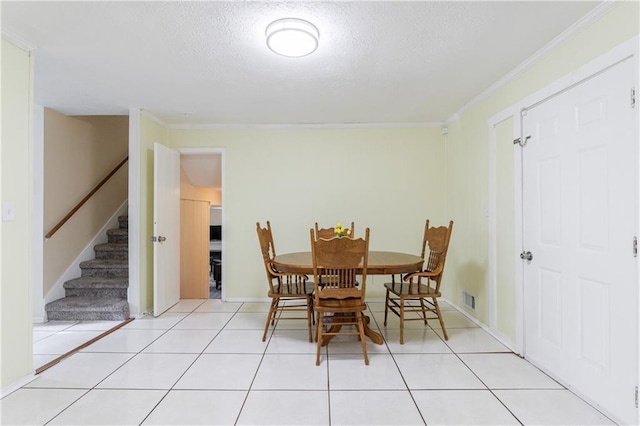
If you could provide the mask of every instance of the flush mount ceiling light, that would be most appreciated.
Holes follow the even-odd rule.
[[[314,25],[307,21],[296,18],[285,18],[274,21],[266,27],[266,42],[268,47],[277,54],[288,57],[302,57],[312,53],[318,48],[319,31]]]

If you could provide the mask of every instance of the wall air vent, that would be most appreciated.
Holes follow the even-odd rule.
[[[464,306],[465,306],[470,309],[475,311],[475,310],[476,305],[475,296],[463,290],[462,293],[462,299]]]

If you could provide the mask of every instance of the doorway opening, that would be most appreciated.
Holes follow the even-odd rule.
[[[222,151],[217,149],[182,149],[180,161],[181,169],[181,183],[180,192],[181,216],[180,298],[204,298],[221,299],[223,292],[223,234],[222,169]]]

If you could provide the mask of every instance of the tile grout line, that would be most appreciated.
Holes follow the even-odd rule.
[[[216,333],[189,365],[166,392],[160,400],[153,406],[139,424],[143,424],[154,411],[156,409],[175,387],[175,386],[184,376],[203,354],[207,347],[210,345],[236,314],[243,304],[241,304],[220,330]],[[165,335],[169,331],[173,330],[181,322],[196,311],[196,310],[206,302],[203,302],[196,307],[184,317],[170,328],[164,333],[153,341],[157,341],[160,337]],[[139,352],[141,352],[154,342],[152,342]]]

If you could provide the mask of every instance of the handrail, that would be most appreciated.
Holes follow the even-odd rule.
[[[49,239],[83,206],[104,184],[125,164],[128,160],[128,154],[119,164],[82,199],[74,208],[70,210],[68,214],[62,219],[45,235],[45,239]]]

